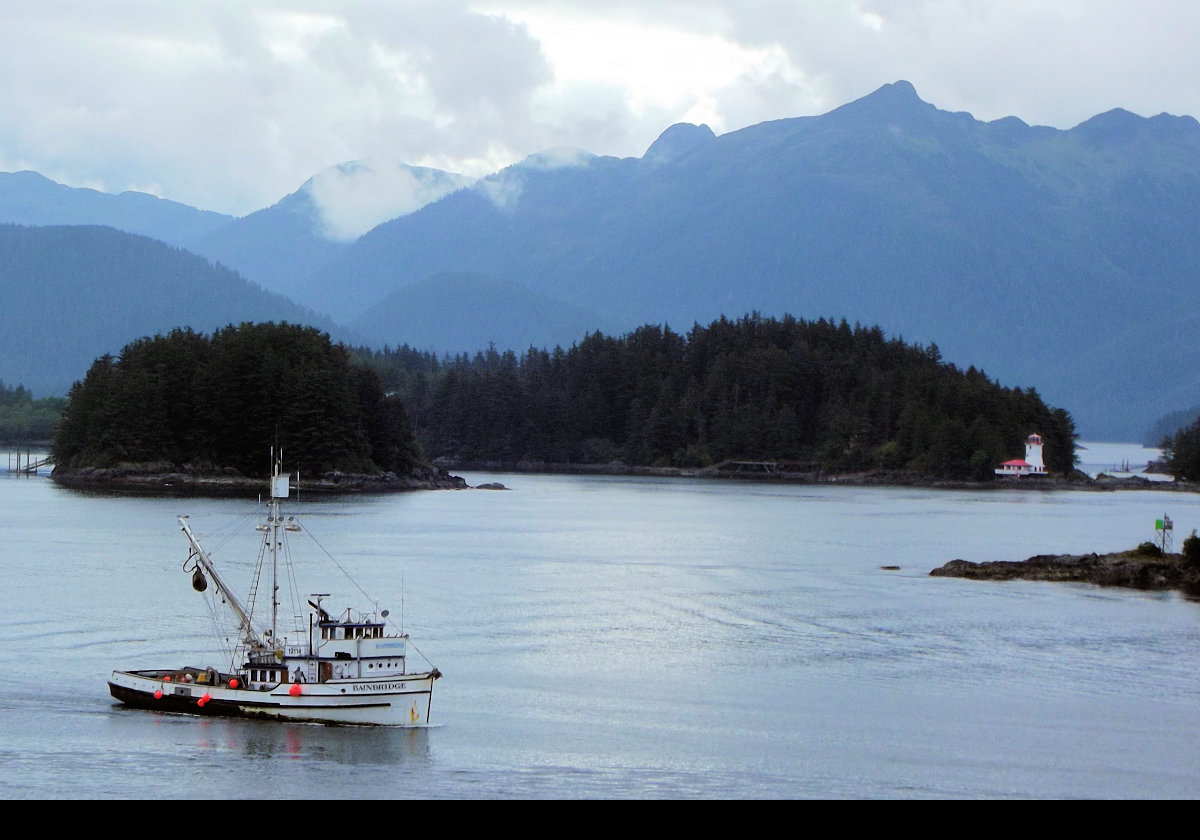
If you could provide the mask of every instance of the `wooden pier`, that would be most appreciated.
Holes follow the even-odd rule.
[[[48,456],[39,457],[28,450],[24,452],[18,451],[8,453],[8,472],[29,475],[37,474],[41,468],[51,465],[53,460]]]
[[[821,471],[820,463],[805,461],[757,461],[728,459],[703,469],[699,473],[706,476],[761,477],[774,478],[804,476],[818,476]]]

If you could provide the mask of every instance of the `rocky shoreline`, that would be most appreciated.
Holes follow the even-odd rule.
[[[1070,476],[999,477],[984,481],[939,478],[904,472],[880,470],[842,473],[808,469],[721,468],[716,467],[698,468],[632,466],[617,462],[598,464],[581,464],[529,461],[476,460],[439,458],[433,463],[444,470],[523,474],[626,476],[707,479],[803,484],[835,484],[855,486],[910,487],[993,490],[1014,489],[1037,491],[1068,490],[1092,491],[1155,490],[1185,492],[1200,492],[1200,484],[1178,481],[1157,481],[1139,476],[1110,476],[1103,473],[1094,478],[1078,471]]]
[[[1112,477],[1102,474],[1093,479],[1080,471],[1066,477],[1051,476],[995,479],[984,481],[939,478],[895,471],[831,472],[814,469],[767,468],[772,462],[741,462],[734,468],[724,466],[692,469],[675,467],[640,467],[616,462],[600,464],[576,464],[527,461],[512,462],[440,459],[407,475],[328,473],[318,476],[301,476],[301,490],[332,493],[361,492],[388,492],[425,489],[469,489],[467,482],[451,471],[527,474],[653,477],[796,484],[927,488],[968,490],[1083,491],[1148,490],[1200,492],[1199,484],[1176,481],[1156,481],[1137,476]],[[120,464],[112,468],[54,469],[49,478],[64,487],[115,492],[167,492],[198,495],[239,495],[264,489],[266,482],[227,468],[179,466],[161,462]]]
[[[90,468],[66,470],[56,467],[49,477],[56,483],[67,488],[100,491],[191,495],[232,496],[267,491],[267,480],[250,478],[233,469],[218,470],[181,467],[163,463],[120,464],[111,468]],[[430,465],[404,475],[388,472],[374,475],[333,472],[317,476],[301,476],[297,486],[300,493],[311,492],[321,493],[394,492],[428,489],[469,489],[464,479],[438,467]]]
[[[1078,582],[1102,586],[1154,591],[1177,591],[1192,599],[1200,599],[1200,564],[1189,562],[1182,554],[1150,552],[1142,548],[1119,553],[1074,555],[1038,555],[1022,561],[971,562],[957,559],[931,571],[930,576],[1000,581],[1019,580]]]

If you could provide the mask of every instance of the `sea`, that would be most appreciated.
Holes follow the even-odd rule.
[[[1100,492],[1023,489],[958,490],[757,483],[700,479],[465,473],[468,484],[501,483],[505,488],[301,498],[289,507],[336,562],[335,577],[313,580],[329,606],[362,590],[412,639],[411,658],[440,668],[429,727],[414,729],[340,727],[207,718],[126,709],[111,699],[106,683],[111,670],[224,663],[202,598],[191,590],[178,514],[203,536],[256,512],[256,500],[79,492],[58,487],[43,474],[0,477],[0,632],[0,751],[6,799],[333,799],[1193,799],[1200,793],[1200,604],[1177,595],[1045,582],[980,582],[931,577],[928,572],[950,560],[1020,560],[1036,554],[1120,551],[1164,536],[1155,522],[1169,516],[1177,542],[1200,526],[1200,496],[1164,489]],[[1143,468],[1157,453],[1128,444],[1084,444],[1080,461],[1093,472]],[[253,559],[219,540],[212,551],[233,587],[249,586]]]

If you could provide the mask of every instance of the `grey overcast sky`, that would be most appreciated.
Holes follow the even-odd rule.
[[[539,151],[571,146],[606,155],[639,156],[667,126],[680,121],[707,123],[719,134],[770,119],[821,114],[898,79],[909,80],[928,103],[988,120],[1014,115],[1030,123],[1066,128],[1117,106],[1148,117],[1162,112],[1200,116],[1200,4],[1190,0],[853,0],[482,0],[2,0],[0,15],[0,171],[34,170],[63,183],[115,192],[134,188],[206,209],[241,215],[271,204],[325,167],[351,160],[396,160],[474,175],[484,175]]]

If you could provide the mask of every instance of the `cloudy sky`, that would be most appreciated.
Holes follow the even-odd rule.
[[[578,147],[599,154],[639,157],[664,128],[678,121],[706,122],[719,134],[769,119],[821,114],[900,78],[913,82],[924,101],[986,120],[1014,114],[1030,123],[1066,128],[1117,106],[1147,117],[1162,112],[1200,116],[1200,3],[1184,0],[546,0],[190,0],[2,0],[0,18],[0,171],[32,169],[61,182],[111,191],[137,189],[207,209],[241,215],[274,203],[323,168],[351,160],[399,161],[480,176],[547,148]]]

